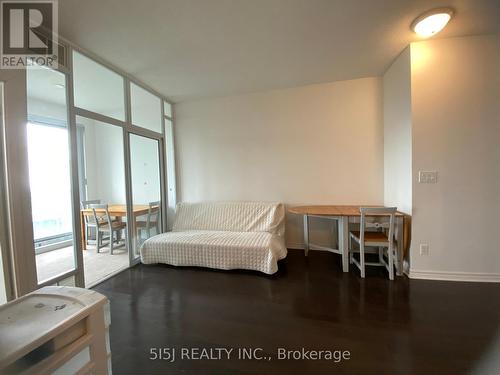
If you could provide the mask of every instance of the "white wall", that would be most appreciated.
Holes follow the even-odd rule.
[[[404,50],[383,75],[383,97],[384,127],[384,206],[398,206],[398,210],[408,214],[412,214],[412,140],[411,117],[411,90],[410,47]]]
[[[176,105],[176,144],[180,201],[221,200],[254,200],[279,201],[291,204],[383,204],[383,148],[382,93],[381,78],[366,78],[355,80],[306,86],[297,88],[245,95],[186,102]],[[301,221],[293,215],[289,215],[287,226],[287,241],[290,248],[303,245]],[[319,234],[321,242],[327,239],[327,234]],[[322,232],[327,226],[313,226]]]
[[[462,279],[471,280],[500,280],[500,245],[498,241],[498,214],[500,210],[500,101],[500,35],[492,36],[478,36],[426,41],[411,45],[411,66],[413,149],[413,226],[411,254],[411,277]],[[438,184],[417,184],[418,170],[433,170],[438,172]],[[419,246],[422,242],[430,245],[430,256],[419,256]]]

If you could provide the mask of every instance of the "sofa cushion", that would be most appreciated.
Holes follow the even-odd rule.
[[[176,216],[172,230],[175,231],[198,230],[230,231],[239,232],[267,232],[281,236],[284,236],[284,208],[282,204],[278,203],[256,202],[202,202],[198,203],[180,203],[177,205]]]
[[[240,232],[218,231],[196,231],[168,232],[155,236],[145,241],[141,248],[141,259],[144,264],[164,263],[177,266],[198,266],[221,269],[249,269],[271,274],[277,272],[277,261],[287,256],[287,251],[283,241],[279,236],[266,232]]]

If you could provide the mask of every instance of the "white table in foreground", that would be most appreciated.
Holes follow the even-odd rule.
[[[368,206],[350,205],[310,205],[308,206],[301,206],[289,207],[288,212],[296,214],[303,215],[305,256],[307,256],[309,249],[313,247],[316,249],[332,252],[342,255],[342,267],[344,272],[348,272],[349,266],[348,252],[349,234],[349,224],[359,222],[361,214],[359,208]],[[317,217],[336,221],[338,228],[338,240],[339,248],[337,249],[311,244],[309,240],[309,217]],[[397,275],[403,275],[404,239],[404,220],[406,215],[400,212],[396,212],[396,226],[395,234],[397,245],[397,254],[396,269]]]
[[[111,356],[109,344],[109,327],[110,321],[108,299],[95,291],[74,287],[48,286],[33,292],[0,307],[0,373],[29,375],[48,374],[98,374],[109,375],[111,371]]]

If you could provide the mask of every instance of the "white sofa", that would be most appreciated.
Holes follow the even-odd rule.
[[[267,274],[273,274],[278,270],[277,261],[286,257],[287,253],[284,240],[284,206],[279,203],[253,202],[203,202],[201,203],[178,203],[176,210],[176,215],[172,231],[155,236],[145,241],[140,250],[142,263],[147,264],[163,263],[178,266],[198,266],[228,270],[233,269],[244,269],[260,271]]]

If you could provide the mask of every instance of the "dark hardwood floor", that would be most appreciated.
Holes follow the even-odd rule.
[[[381,270],[369,271],[365,280],[360,279],[357,272],[342,274],[338,255],[312,251],[307,259],[302,252],[292,250],[286,259],[280,263],[280,271],[272,276],[243,271],[220,271],[205,269],[139,265],[117,275],[94,288],[111,299],[111,345],[114,374],[319,374],[326,373],[378,374],[500,374],[500,284],[444,282],[412,280],[402,277],[391,283]],[[278,348],[292,349],[350,351],[350,359],[337,363],[333,360],[278,360]],[[230,359],[212,360],[180,359],[180,348],[234,348]],[[150,360],[150,348],[176,348],[176,361]],[[262,348],[264,352],[256,351],[270,358],[262,360],[237,360],[237,348]]]

